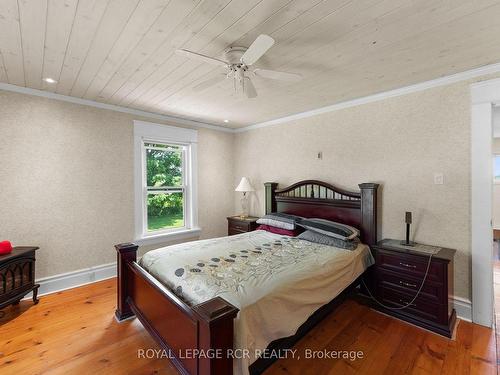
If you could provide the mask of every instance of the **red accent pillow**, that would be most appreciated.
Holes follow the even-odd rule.
[[[294,230],[289,230],[276,227],[267,225],[261,225],[257,227],[257,230],[264,230],[275,234],[291,236],[293,237],[298,236],[301,232],[302,234],[303,230],[298,228]]]
[[[1,241],[0,244],[0,255],[9,254],[11,251],[12,253],[12,246],[11,242],[7,241]]]

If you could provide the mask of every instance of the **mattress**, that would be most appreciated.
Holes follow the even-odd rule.
[[[316,310],[336,297],[374,262],[368,246],[361,244],[354,250],[347,250],[259,230],[232,236],[198,241],[169,246],[148,252],[142,258],[139,264],[191,306],[219,296],[241,309],[235,321],[235,348],[247,349],[250,356],[234,362],[234,374],[247,374],[249,365],[256,360],[255,353],[263,350],[274,340],[295,334],[297,330]]]

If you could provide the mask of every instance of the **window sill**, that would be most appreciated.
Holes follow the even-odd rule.
[[[187,229],[168,233],[164,233],[147,236],[142,237],[135,240],[134,243],[141,245],[151,245],[178,240],[192,238],[199,236],[201,232],[201,228],[190,228],[192,229]]]

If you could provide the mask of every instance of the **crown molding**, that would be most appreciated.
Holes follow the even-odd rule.
[[[52,99],[103,109],[129,114],[137,116],[169,122],[173,125],[175,124],[198,128],[203,128],[226,132],[233,133],[234,129],[224,127],[203,122],[151,112],[139,110],[121,106],[103,103],[91,100],[59,94],[51,92],[4,83],[0,82],[0,90],[13,92]]]
[[[254,124],[239,128],[230,128],[198,121],[134,109],[80,98],[63,95],[36,89],[28,88],[0,82],[0,90],[9,91],[74,103],[98,108],[110,110],[173,123],[198,128],[204,128],[231,133],[240,133],[252,130],[281,124],[330,112],[374,102],[394,97],[400,96],[475,78],[489,74],[500,73],[500,63],[496,63],[427,81],[383,92],[330,105]],[[481,82],[474,84],[481,86]]]
[[[466,80],[489,74],[500,73],[500,63],[496,63],[454,74],[423,82],[359,98],[342,102],[335,104],[283,117],[235,129],[234,133],[239,133],[293,121],[343,109],[404,95],[417,92]]]

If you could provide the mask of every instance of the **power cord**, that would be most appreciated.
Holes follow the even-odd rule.
[[[361,279],[361,281],[368,293],[371,299],[373,299],[376,303],[385,308],[391,310],[402,310],[414,304],[415,301],[418,297],[422,290],[428,275],[433,254],[430,254],[426,269],[426,271],[421,284],[415,295],[413,299],[405,305],[401,307],[395,307],[387,306],[381,302],[376,299],[372,294],[369,289],[366,285],[363,279]]]

